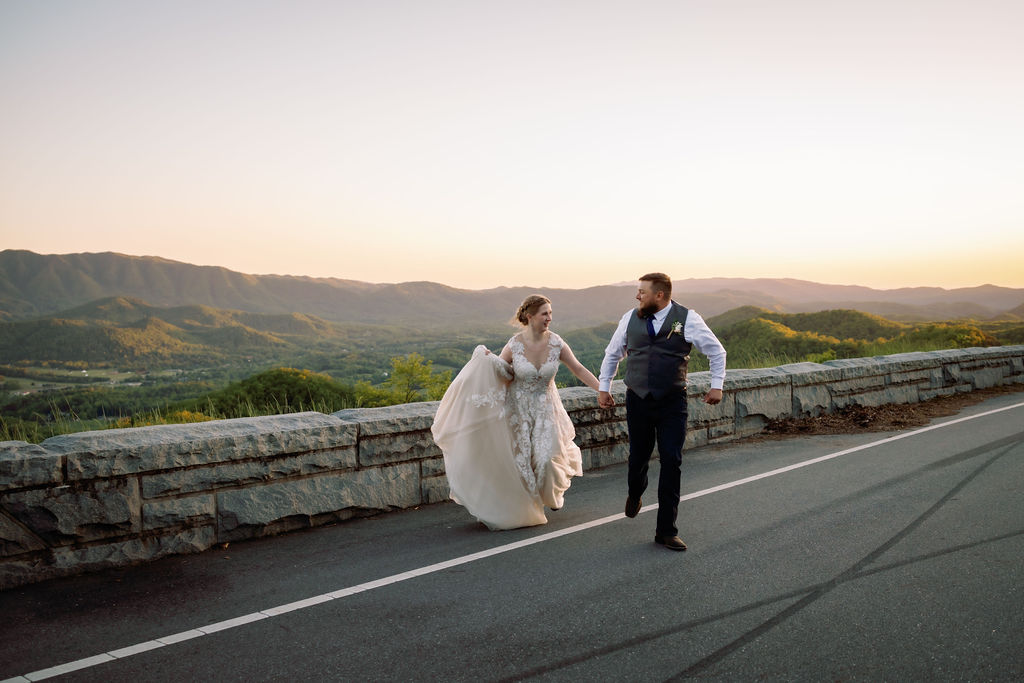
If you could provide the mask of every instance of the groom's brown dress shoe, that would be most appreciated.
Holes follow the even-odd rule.
[[[665,537],[659,536],[655,536],[655,543],[662,545],[669,549],[677,551],[684,551],[688,549],[686,545],[679,536]]]
[[[642,503],[641,498],[634,499],[628,496],[627,497],[624,513],[627,518],[635,518],[640,510]]]

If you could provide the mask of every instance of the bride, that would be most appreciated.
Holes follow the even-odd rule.
[[[596,392],[599,380],[577,360],[568,345],[550,329],[553,308],[546,297],[533,295],[522,301],[514,320],[525,328],[511,338],[498,356],[480,345],[447,390],[436,413],[432,433],[443,454],[451,499],[467,508],[472,515],[493,530],[545,524],[547,520],[543,508],[560,509],[572,476],[582,475],[581,449],[572,442],[576,432],[555,388],[554,378],[561,362],[577,377]]]

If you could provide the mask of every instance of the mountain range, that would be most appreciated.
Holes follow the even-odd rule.
[[[22,321],[47,317],[104,299],[125,298],[160,307],[203,306],[241,313],[287,316],[282,325],[321,325],[315,318],[331,322],[394,326],[415,331],[461,327],[492,328],[508,320],[524,296],[538,291],[552,299],[559,329],[590,327],[617,320],[633,304],[634,282],[579,289],[541,289],[534,287],[504,287],[482,290],[466,290],[431,282],[380,284],[333,278],[246,274],[215,266],[200,266],[149,256],[131,256],[111,252],[45,255],[23,250],[0,251],[0,321]],[[853,285],[829,285],[793,279],[706,278],[674,280],[674,298],[708,317],[742,306],[757,306],[781,313],[799,313],[842,308],[863,311],[898,321],[1024,319],[1024,289],[990,285],[955,289],[924,287],[882,290]]]

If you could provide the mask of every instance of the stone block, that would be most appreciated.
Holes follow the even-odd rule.
[[[687,377],[687,392],[690,397],[697,395],[702,396],[709,391],[711,383],[711,377],[710,372],[706,371],[689,373]],[[726,382],[729,383],[735,379],[731,375],[726,377]],[[735,373],[744,373],[749,371],[732,371]],[[625,391],[623,391],[623,402],[624,400]]]
[[[726,420],[724,419],[709,423],[706,427],[709,439],[713,441],[721,440],[723,438],[736,434],[737,421],[732,419]],[[765,420],[760,416],[755,416],[762,424]]]
[[[967,352],[963,349],[944,349],[928,352],[927,353],[941,363],[956,363],[962,360],[971,358],[974,354]]]
[[[885,367],[890,373],[907,372],[915,370],[922,370],[934,368],[940,365],[942,361],[940,357],[935,356],[933,352],[913,352],[907,353],[877,356],[869,360]]]
[[[213,490],[225,487],[244,486],[265,481],[270,478],[266,464],[258,460],[221,464],[214,466],[192,468],[140,476],[143,498],[150,499],[165,496]]]
[[[45,543],[12,518],[0,511],[0,557],[6,557],[47,548]]]
[[[449,500],[450,488],[446,476],[437,476],[422,479],[421,486],[421,495],[423,503],[428,504],[443,502]]]
[[[780,372],[775,368],[750,369],[730,370],[727,375],[724,390],[732,393],[782,384],[789,385],[791,381],[788,375]],[[693,377],[702,376],[706,381],[691,380],[689,384],[690,394],[698,392],[702,397],[710,387],[710,373],[695,373]]]
[[[879,358],[857,358],[825,361],[822,365],[839,370],[840,376],[833,381],[866,379],[870,381],[879,377],[883,378],[889,375],[892,363],[879,360]]]
[[[361,435],[358,452],[359,467],[372,467],[378,465],[412,461],[439,456],[441,452],[433,440],[431,432],[427,431],[386,433],[376,436]]]
[[[1013,356],[1008,359],[1012,374],[1017,375],[1024,374],[1024,356]]]
[[[628,429],[625,420],[603,423],[598,423],[577,427],[575,442],[582,448],[600,444],[628,442]]]
[[[895,371],[890,375],[889,384],[917,384],[930,385],[932,381],[934,369],[930,368],[917,368],[919,369],[906,370],[906,369]]]
[[[942,367],[943,376],[941,382],[942,385],[950,385],[964,382],[963,377],[959,363],[946,363]]]
[[[37,554],[0,561],[0,591],[26,584],[120,566],[124,566],[154,560],[164,556],[195,553],[209,549],[216,541],[213,527],[184,529],[172,534],[93,544],[89,546],[58,548],[53,551],[52,558]]]
[[[249,461],[225,463],[206,467],[200,467],[142,476],[142,496],[148,498],[254,484],[274,479],[313,474],[336,470],[351,469],[357,466],[355,446],[313,452],[295,456],[261,458]]]
[[[427,458],[421,461],[421,477],[431,477],[443,475],[445,474],[445,466],[443,457],[436,457],[432,458]]]
[[[865,391],[834,397],[834,405],[838,408],[843,408],[852,405],[874,407],[891,404],[902,404],[916,402],[920,399],[917,385],[900,385],[886,387],[876,390]]]
[[[732,425],[724,426],[709,427],[708,431],[709,441],[713,443],[723,441],[741,438],[754,435],[762,432],[768,420],[764,415],[750,415],[748,416],[738,417]]]
[[[592,389],[588,387],[571,387],[560,389],[559,392],[560,399],[567,411],[571,414],[577,411],[592,410],[600,410],[598,406],[598,394]]]
[[[800,362],[778,366],[773,369],[775,373],[788,377],[790,382],[795,386],[814,385],[842,379],[842,373],[841,369],[817,363],[805,362]]]
[[[284,523],[293,527],[312,524],[312,518],[321,515],[334,515],[339,519],[347,517],[336,513],[346,512],[350,517],[353,510],[374,511],[411,507],[421,503],[419,463],[404,463],[398,465],[317,476],[298,480],[286,480],[243,489],[225,490],[217,493],[219,534],[223,540],[234,540],[279,532],[275,527]],[[296,517],[298,526],[286,521]]]
[[[67,458],[68,479],[74,481],[172,469],[329,449],[355,445],[357,429],[334,417],[315,412],[225,420],[179,425],[161,425],[148,427],[85,432],[54,437],[45,441],[42,446]]]
[[[884,389],[887,383],[887,375],[865,375],[857,378],[843,380],[831,383],[829,387],[833,397],[833,402],[838,402],[840,398],[848,396],[871,392],[877,392]]]
[[[186,497],[147,502],[143,504],[142,510],[143,530],[148,531],[161,528],[185,526],[191,527],[198,526],[207,526],[214,527],[216,523],[216,500],[212,493]]]
[[[751,416],[762,416],[768,419],[773,419],[781,417],[789,417],[792,413],[793,402],[791,385],[786,383],[747,389],[733,392],[733,396],[735,404],[735,415],[737,420]]]
[[[430,431],[439,403],[434,401],[373,408],[346,409],[331,414],[346,423],[358,425],[360,439],[370,436],[376,436],[414,432]]]
[[[185,529],[171,534],[150,536],[73,548],[61,548],[54,551],[55,568],[70,573],[76,573],[115,566],[123,566],[156,559],[169,555],[197,553],[210,548],[216,543],[215,530],[213,526]]]
[[[919,389],[918,394],[919,400],[923,402],[938,397],[955,395],[957,392],[955,387],[943,387],[936,389]]]
[[[998,366],[966,367],[961,367],[963,379],[969,381],[974,389],[983,389],[1003,384],[1004,374],[1003,368]]]
[[[626,418],[625,402],[623,397],[623,401],[612,408],[608,409],[583,409],[572,411],[568,411],[570,418],[577,429],[587,426],[613,421],[624,421]]]
[[[628,443],[598,445],[581,449],[584,473],[592,469],[599,469],[606,466],[615,465],[628,462],[628,456],[629,450]]]
[[[91,541],[134,533],[140,530],[140,500],[138,480],[128,479],[95,481],[83,486],[62,486],[54,488],[17,491],[0,496],[0,505],[22,524],[52,546]]]
[[[0,558],[0,592],[23,585],[44,581],[62,575],[53,566],[52,562],[48,556],[38,553],[5,558]]]
[[[691,384],[688,394],[687,406],[688,418],[688,428],[694,428],[714,421],[726,419],[730,420],[735,418],[737,407],[737,396],[738,392],[728,389],[724,392],[722,402],[716,405],[707,405],[703,400],[708,387],[695,393]]]
[[[793,387],[792,408],[792,417],[818,416],[832,411],[833,407],[831,393],[827,384],[815,385],[806,384]]]
[[[32,486],[51,485],[63,484],[62,457],[49,452],[42,446],[21,441],[0,442],[0,491]]]
[[[684,443],[684,452],[689,449],[700,448],[707,445],[710,441],[709,432],[706,427],[692,428],[687,430],[686,437]]]

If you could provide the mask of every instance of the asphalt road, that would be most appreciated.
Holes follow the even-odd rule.
[[[126,568],[0,592],[0,679],[34,680],[52,673],[67,681],[270,681],[318,680],[457,681],[654,681],[693,677],[717,680],[1020,680],[1024,675],[1024,393],[996,397],[918,430],[741,443],[693,450],[686,454],[679,528],[691,550],[680,554],[653,544],[655,513],[650,505],[634,520],[624,518],[625,469],[622,465],[589,473],[574,483],[563,510],[549,514],[548,526],[490,533],[454,504],[435,505]]]

